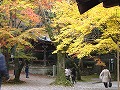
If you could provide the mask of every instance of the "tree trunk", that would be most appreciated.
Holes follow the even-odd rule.
[[[83,80],[81,78],[81,69],[80,69],[82,64],[82,60],[79,60],[79,62],[76,68],[77,70],[77,80],[79,81]]]
[[[58,52],[57,55],[57,76],[55,82],[55,84],[59,85],[63,85],[68,86],[66,85],[71,85],[71,84],[67,79],[66,81],[65,72],[65,53],[62,53]]]
[[[21,63],[19,63],[19,59],[16,59],[15,61],[14,59],[15,69],[14,68],[15,72],[14,75],[15,73],[15,79],[14,77],[15,82],[19,82],[20,80],[20,76],[22,69],[24,65],[24,60],[21,61]]]
[[[21,64],[18,58],[14,58],[14,64],[15,66],[14,71],[15,79],[14,77],[15,82],[19,82],[20,80],[20,76],[22,69],[24,65],[24,60],[21,61]],[[17,43],[16,46],[15,44],[11,50],[12,54],[15,56],[16,55],[16,51]]]
[[[17,82],[21,81],[20,80],[20,76],[19,65],[19,61],[20,60],[16,59],[14,61],[15,67],[14,72],[15,78],[13,79]]]
[[[113,77],[115,81],[116,79],[117,81],[117,57],[114,61],[114,73],[113,71],[114,75]]]
[[[79,81],[83,80],[81,78],[81,71],[79,66],[78,65],[77,72],[77,80]]]
[[[57,55],[57,76],[55,82],[55,84],[60,85],[71,85],[71,84],[67,79],[66,81],[65,72],[65,53],[58,52]],[[43,18],[43,22],[45,22],[46,29],[51,40],[53,41],[54,40],[54,36],[52,30],[53,30],[50,26],[46,19],[45,11],[43,9],[42,10],[40,6],[39,9],[42,14]],[[54,43],[55,46],[59,45],[57,44],[59,43]]]

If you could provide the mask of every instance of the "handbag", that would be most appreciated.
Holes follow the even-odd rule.
[[[112,84],[111,79],[110,77],[109,86],[110,87],[112,87]]]
[[[112,87],[112,82],[109,82],[109,87]]]

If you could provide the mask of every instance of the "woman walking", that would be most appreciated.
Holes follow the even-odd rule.
[[[105,87],[108,88],[109,84],[109,83],[111,80],[111,75],[109,70],[105,67],[104,68],[100,74],[100,79],[102,79],[102,83],[103,82]]]

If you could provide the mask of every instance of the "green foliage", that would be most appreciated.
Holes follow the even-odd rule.
[[[17,48],[16,55],[15,54],[14,58],[22,58],[28,60],[35,60],[36,58],[37,57],[33,57],[32,53],[28,52],[30,53],[25,54],[23,50],[19,49],[19,51]]]
[[[91,79],[96,79],[97,78],[98,80],[99,76],[100,75],[94,74],[92,75],[82,76],[83,83],[84,82],[88,82],[93,80]]]
[[[64,80],[63,77],[60,78],[51,84],[58,85],[69,86],[73,86],[71,82],[65,79],[64,77]]]

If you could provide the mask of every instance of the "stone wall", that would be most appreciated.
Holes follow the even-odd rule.
[[[42,66],[30,66],[29,71],[30,73],[35,74],[48,75],[52,75],[53,73],[53,67],[51,66],[52,67]]]

